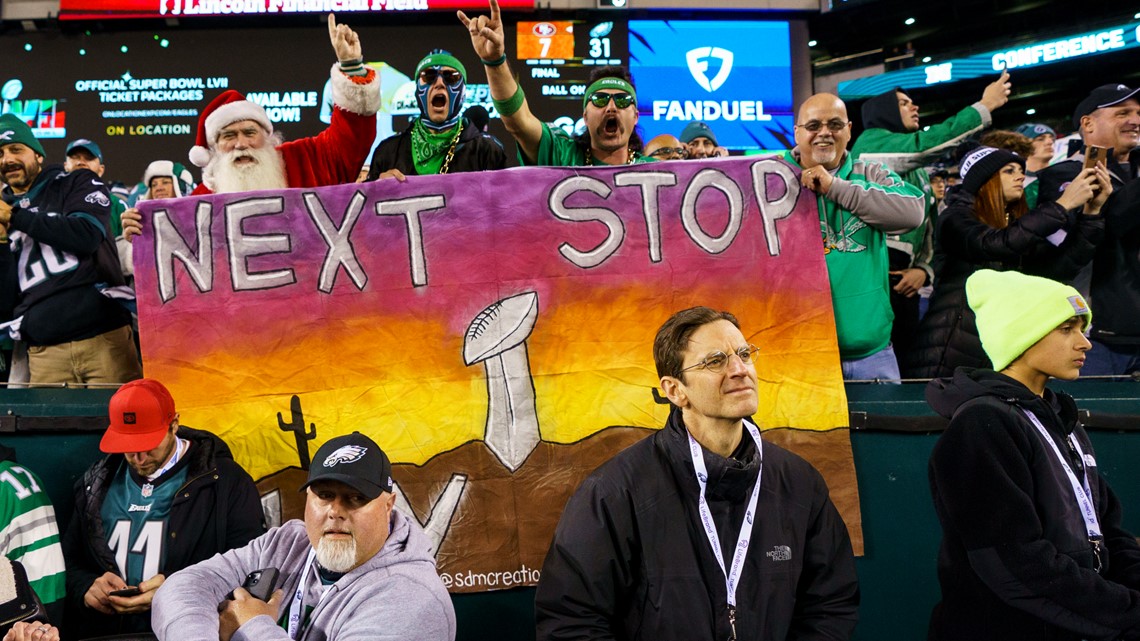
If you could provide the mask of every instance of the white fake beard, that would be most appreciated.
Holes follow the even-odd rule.
[[[357,564],[356,557],[356,541],[354,536],[348,540],[332,540],[322,537],[318,543],[316,551],[316,558],[319,564],[328,571],[339,573],[345,573],[355,568]]]
[[[204,178],[210,178],[209,185],[214,193],[230,193],[263,190],[285,189],[287,184],[283,161],[280,154],[275,147],[267,145],[259,149],[233,150],[227,153],[217,152],[204,171]],[[241,157],[253,157],[256,162],[237,165],[234,161]]]

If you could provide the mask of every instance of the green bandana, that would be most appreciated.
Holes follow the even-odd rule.
[[[453,68],[459,71],[465,84],[467,80],[466,70],[463,65],[457,58],[450,54],[446,53],[433,53],[424,57],[417,65],[415,72],[416,79],[422,70],[429,67],[438,66],[444,66]]]
[[[623,79],[616,77],[605,77],[596,81],[588,86],[585,92],[583,100],[583,110],[585,110],[589,102],[590,96],[599,89],[616,89],[624,91],[632,95],[636,106],[636,92],[633,86],[628,82]]]
[[[430,175],[439,173],[445,160],[448,151],[461,131],[459,126],[440,132],[434,131],[424,126],[421,119],[417,119],[413,124],[411,136],[413,161],[418,175]]]
[[[45,156],[43,148],[32,132],[30,128],[22,119],[11,113],[7,113],[0,116],[0,146],[15,143],[23,144],[41,156]]]

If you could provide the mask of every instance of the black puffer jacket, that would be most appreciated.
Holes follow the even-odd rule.
[[[1097,472],[1092,444],[1078,421],[1073,398],[1047,390],[1041,398],[1017,381],[993,371],[962,368],[951,378],[932,381],[925,392],[931,408],[952,421],[932,451],[929,467],[931,491],[943,534],[937,566],[943,597],[932,613],[929,638],[933,641],[1058,641],[1140,639],[1140,547],[1133,535],[1121,528],[1121,503]],[[1103,537],[1102,571],[1095,572],[1095,556],[1071,485],[1053,450],[1023,411],[1033,412],[1076,474],[1086,471]],[[1077,441],[1086,458],[1078,457],[1067,441]]]
[[[1040,206],[1003,229],[992,228],[976,218],[973,211],[974,196],[959,188],[951,188],[946,197],[947,207],[938,217],[934,265],[936,276],[934,293],[912,349],[901,357],[903,376],[909,378],[931,378],[951,375],[957,366],[990,367],[990,362],[982,348],[973,313],[967,302],[964,283],[978,269],[1012,270],[1065,282],[1070,281],[1093,257],[1097,245],[1104,237],[1104,220],[1099,216],[1069,215],[1055,202]]]
[[[674,408],[666,427],[619,453],[585,480],[565,507],[543,567],[535,602],[538,640],[719,640],[731,637],[724,576],[712,552],[698,512],[699,491],[681,413]],[[729,460],[706,451],[709,507],[728,566],[758,471],[762,475],[755,522],[737,591],[736,637],[750,640],[837,641],[850,638],[856,622],[859,595],[850,539],[820,474],[802,458],[764,441],[761,462],[752,439],[745,433],[741,445]]]
[[[481,171],[502,169],[507,166],[506,153],[498,140],[479,131],[465,119],[459,142],[456,146],[454,157],[448,168],[448,173]],[[371,159],[367,181],[377,180],[380,174],[391,169],[396,169],[408,176],[417,175],[411,149],[412,126],[408,126],[405,130],[382,141],[377,147]]]
[[[176,465],[156,483],[185,468],[188,475],[171,508],[164,532],[164,548],[160,572],[166,575],[225,551],[242,546],[265,532],[264,518],[258,491],[249,474],[234,461],[227,445],[212,433],[180,426],[177,434],[191,443],[190,447]],[[75,485],[75,511],[62,544],[67,564],[68,618],[70,630],[81,638],[150,630],[150,613],[116,616],[104,615],[84,605],[84,595],[95,580],[106,572],[118,573],[115,557],[108,545],[101,510],[112,481],[125,462],[123,454],[112,454],[93,464]]]

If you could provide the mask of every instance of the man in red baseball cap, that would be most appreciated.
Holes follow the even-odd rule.
[[[150,604],[156,590],[171,573],[232,548],[241,547],[265,531],[261,501],[252,479],[233,459],[228,446],[214,434],[180,425],[173,397],[160,381],[142,378],[122,386],[109,403],[109,426],[100,443],[100,449],[109,455],[91,466],[75,487],[75,513],[63,543],[68,564],[68,598],[80,618],[78,626],[88,636],[150,631]]]

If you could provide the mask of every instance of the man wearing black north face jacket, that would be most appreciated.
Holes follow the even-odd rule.
[[[662,389],[673,407],[666,427],[618,454],[584,481],[566,505],[544,564],[536,595],[537,640],[623,639],[628,641],[725,640],[839,641],[851,637],[857,618],[859,594],[850,539],[821,475],[805,460],[760,438],[758,429],[748,418],[758,410],[755,346],[747,344],[734,315],[700,306],[676,313],[659,329],[653,349]]]
[[[129,312],[111,297],[126,294],[110,227],[110,195],[104,183],[95,173],[83,168],[67,174],[60,165],[43,166],[44,152],[27,124],[11,113],[0,116],[0,173],[7,184],[0,207],[0,223],[9,252],[0,252],[0,292],[6,329],[13,338],[27,342],[30,383],[122,383],[138,378],[142,372],[131,333]]]

